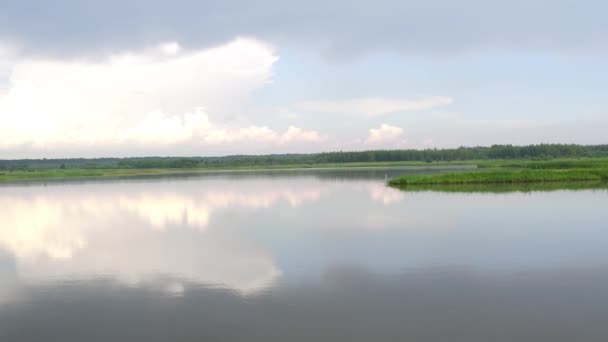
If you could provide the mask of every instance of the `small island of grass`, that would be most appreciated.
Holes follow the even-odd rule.
[[[576,159],[541,161],[510,161],[504,162],[496,161],[481,163],[477,166],[481,169],[471,172],[440,173],[427,175],[404,175],[389,181],[389,185],[403,188],[431,186],[470,185],[507,185],[561,183],[595,183],[600,184],[608,182],[608,160],[603,158],[595,159]]]

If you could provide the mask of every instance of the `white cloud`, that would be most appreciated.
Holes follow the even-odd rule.
[[[168,42],[159,45],[158,48],[159,49],[161,53],[168,55],[174,55],[178,53],[181,49],[180,43],[176,42]]]
[[[0,42],[0,96],[5,93],[7,84],[6,83],[8,77],[11,69],[15,61],[18,54],[17,48],[14,46],[6,43]]]
[[[241,128],[222,123],[222,114],[246,110],[246,101],[252,91],[272,81],[272,65],[278,59],[272,47],[253,39],[237,39],[225,45],[209,49],[188,51],[175,42],[169,42],[138,52],[116,54],[102,61],[34,59],[21,60],[12,66],[8,88],[4,95],[0,94],[0,151],[23,147],[38,150],[60,149],[64,150],[104,148],[122,152],[135,145],[160,146],[179,144],[198,146],[232,144],[250,142],[271,144],[306,143],[324,140],[318,132],[291,126],[283,132],[250,123],[241,123]],[[213,123],[208,113],[213,113]]]
[[[393,126],[386,124],[381,124],[380,128],[370,129],[369,134],[365,141],[365,144],[372,145],[386,145],[390,144],[392,145],[396,144],[405,143],[405,141],[403,138],[403,129],[399,127]]]
[[[453,99],[449,97],[439,96],[425,96],[416,98],[404,99],[400,98],[370,97],[356,99],[333,101],[308,101],[300,103],[296,106],[300,109],[315,112],[362,115],[371,116],[383,115],[390,113],[410,111],[422,111],[448,105],[452,103]]]
[[[125,137],[129,140],[136,142],[151,143],[159,143],[198,142],[207,145],[213,145],[232,144],[242,142],[253,142],[275,144],[283,144],[299,142],[319,142],[325,139],[318,132],[291,126],[282,134],[265,126],[257,126],[253,125],[241,128],[222,128],[211,122],[203,109],[198,109],[192,113],[187,113],[182,116],[167,116],[160,112],[153,112]]]
[[[322,136],[316,131],[308,131],[298,127],[290,126],[286,132],[280,137],[280,143],[301,142],[317,142],[322,141],[326,139],[326,137]]]
[[[18,48],[12,44],[0,41],[0,66],[5,66],[10,64],[7,62],[10,62],[17,56],[18,52]]]

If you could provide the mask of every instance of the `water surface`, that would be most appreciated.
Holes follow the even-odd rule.
[[[604,341],[608,340],[608,192],[604,190],[492,193],[405,192],[384,186],[384,178],[412,170],[395,168],[363,170],[325,170],[223,173],[183,177],[58,182],[3,185],[0,190],[0,341],[442,341]]]

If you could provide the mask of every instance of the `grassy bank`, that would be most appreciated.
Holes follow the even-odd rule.
[[[499,160],[481,161],[477,163],[479,168],[513,168],[536,169],[593,169],[608,168],[608,158],[581,158],[577,159],[571,158],[567,159],[561,158],[562,159],[540,160]]]
[[[499,184],[433,184],[397,186],[395,187],[412,192],[423,192],[427,191],[453,193],[503,193],[522,192],[541,191],[545,192],[549,191],[570,190],[595,189],[608,189],[608,182],[582,181],[584,182],[563,182],[541,183],[521,183]]]
[[[433,163],[419,162],[367,162],[345,163],[303,164],[257,166],[227,167],[183,168],[84,168],[48,169],[8,170],[0,170],[0,182],[38,180],[67,179],[109,177],[129,177],[155,175],[191,174],[212,172],[243,171],[284,170],[313,169],[365,168],[368,167],[388,167],[407,166],[425,168],[431,168],[468,165],[470,167],[475,167],[475,161],[468,162],[437,162]]]
[[[608,178],[608,158],[588,158],[584,159],[558,159],[537,161],[533,160],[499,160],[481,161],[477,160],[461,161],[434,162],[430,163],[417,161],[383,162],[316,163],[279,165],[194,167],[172,168],[123,168],[119,167],[97,168],[49,168],[14,170],[0,170],[0,182],[38,180],[109,177],[127,177],[157,175],[188,174],[234,171],[324,169],[409,166],[425,169],[466,166],[480,170],[465,172],[461,170],[429,175],[408,175],[391,180],[389,185],[411,188],[415,186],[421,187],[433,185],[529,184],[536,183],[597,182],[606,182]]]
[[[389,181],[389,185],[401,187],[442,185],[509,184],[558,183],[579,182],[592,182],[599,183],[608,181],[608,168],[552,169],[548,168],[544,169],[535,169],[523,168],[521,169],[492,169],[483,171],[456,173],[444,173],[429,175],[407,175],[396,178]]]
[[[146,169],[43,169],[41,170],[28,170],[6,171],[0,171],[0,182],[27,180],[61,179],[80,178],[109,177],[124,177],[131,176],[154,175],[168,174],[172,173],[181,172],[178,170]]]

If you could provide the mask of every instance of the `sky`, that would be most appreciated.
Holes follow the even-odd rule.
[[[0,0],[0,159],[35,158],[157,156],[206,156],[239,154],[298,153],[344,150],[446,148],[477,145],[557,143],[606,144],[608,128],[608,25],[605,21],[608,2],[597,0],[526,0],[496,1],[468,0],[283,1],[105,0]]]

